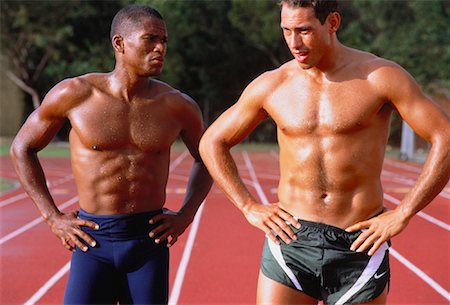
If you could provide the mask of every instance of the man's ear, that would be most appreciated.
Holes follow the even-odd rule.
[[[332,12],[328,15],[327,20],[328,24],[329,22],[330,28],[329,27],[330,34],[336,33],[340,25],[341,21],[341,17],[339,13],[337,12]]]
[[[119,53],[124,53],[124,41],[122,36],[117,34],[113,36],[111,40],[112,41],[112,45],[115,51]]]

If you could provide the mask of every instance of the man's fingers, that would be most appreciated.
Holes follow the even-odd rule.
[[[355,251],[360,248],[360,247],[364,242],[372,233],[368,230],[365,231],[359,235],[357,239],[353,242],[350,248],[350,250]]]
[[[280,217],[286,222],[287,222],[292,225],[296,228],[299,229],[301,225],[299,221],[290,214],[283,210],[281,210],[279,214]]]
[[[76,230],[75,232],[77,236],[78,236],[88,244],[92,247],[95,247],[96,245],[96,241],[88,234],[81,230]]]
[[[161,223],[161,224],[152,229],[149,234],[150,237],[153,238],[157,237],[162,233],[168,230],[170,226],[168,223]]]
[[[99,229],[99,225],[94,222],[87,220],[80,219],[77,221],[77,225],[91,228],[92,229],[97,230]]]
[[[174,234],[170,234],[172,235],[169,235],[168,244],[167,242],[167,247],[170,247],[177,242],[178,238],[178,236]]]
[[[366,250],[372,245],[374,244],[374,243],[378,238],[376,235],[372,234],[368,236],[356,250],[356,252],[362,252]]]
[[[280,226],[280,224],[273,220],[267,220],[266,223],[266,225],[270,231],[270,232],[274,237],[276,239],[280,238],[281,239],[286,243],[289,244],[291,241],[290,237],[288,236],[284,230]],[[281,221],[281,223],[285,223]]]
[[[63,246],[68,250],[73,252],[74,251],[74,247],[68,242],[70,241],[62,238],[61,241]]]
[[[163,241],[168,239],[168,238],[171,234],[167,232],[166,232],[162,234],[156,238],[155,239],[155,243],[159,244],[160,243]]]
[[[167,215],[162,213],[160,214],[158,214],[153,217],[149,220],[149,224],[155,224],[165,219],[166,217],[167,219]]]
[[[383,239],[379,238],[374,244],[370,250],[369,249],[368,255],[371,256],[379,249],[383,242],[386,242]]]
[[[88,251],[88,249],[89,249],[87,245],[81,241],[78,237],[79,232],[75,232],[75,234],[69,234],[70,239],[74,244],[75,245],[84,252]],[[77,231],[79,231],[78,229]]]
[[[278,230],[276,231],[278,234],[285,242],[289,244],[292,240],[296,240],[297,239],[296,235],[288,224],[282,219],[279,218],[274,220],[274,224],[277,226]]]
[[[346,228],[345,231],[348,232],[354,232],[367,228],[371,225],[371,220],[367,220],[367,221],[360,222]]]

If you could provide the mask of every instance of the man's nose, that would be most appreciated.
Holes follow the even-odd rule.
[[[161,52],[159,53],[164,54],[166,49],[166,44],[162,42],[157,42],[159,43],[156,43],[154,47],[154,51]]]
[[[298,49],[302,47],[303,43],[301,35],[296,33],[293,33],[289,38],[289,45],[291,49]]]

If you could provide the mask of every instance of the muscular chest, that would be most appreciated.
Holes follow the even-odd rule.
[[[73,130],[86,148],[103,149],[101,150],[120,148],[130,145],[134,146],[142,150],[148,150],[165,148],[169,147],[178,135],[180,128],[169,108],[155,102],[148,101],[132,104],[119,101],[105,99],[101,100],[96,100],[88,101],[72,111],[69,117]]]
[[[343,134],[348,133],[388,120],[387,116],[383,115],[383,106],[385,102],[377,97],[375,93],[362,81],[357,80],[350,83],[346,82],[323,85],[314,84],[305,82],[299,85],[281,89],[273,94],[270,98],[267,104],[267,110],[276,123],[280,131],[287,135],[300,135],[315,134],[322,135]]]

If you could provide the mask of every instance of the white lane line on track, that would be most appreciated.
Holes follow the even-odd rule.
[[[16,230],[6,235],[0,239],[0,245],[4,244],[7,241],[18,236],[19,235],[27,231],[43,221],[43,217],[39,217],[28,223]],[[78,196],[72,198],[58,206],[59,209],[62,210],[71,205],[77,202],[79,198]]]
[[[25,305],[33,305],[43,297],[60,279],[69,271],[70,267],[70,261],[69,261],[42,286],[37,292],[33,294],[34,295],[23,304]]]
[[[168,305],[176,305],[178,302],[185,275],[190,259],[195,239],[197,234],[200,221],[205,203],[204,201],[196,214],[189,233],[186,245],[183,252],[182,258],[180,262],[174,282],[172,290],[170,295]]]
[[[184,150],[175,160],[171,162],[169,170],[169,172],[171,172],[187,157],[189,153],[188,150]]]
[[[436,225],[450,232],[450,225],[447,224],[442,221],[435,218],[423,212],[419,211],[416,215],[430,222],[435,225]],[[401,201],[392,196],[388,194],[384,193],[384,198],[396,205],[399,205]]]
[[[393,256],[414,273],[421,279],[437,292],[445,298],[450,301],[450,293],[447,291],[433,279],[427,275],[419,268],[413,264],[394,249],[390,247],[390,254]],[[257,189],[259,188],[262,192],[262,187],[260,186],[258,181],[252,164],[250,159],[245,151],[243,153],[245,161],[255,185],[259,185]],[[258,191],[259,198],[264,202],[268,202],[267,198],[263,192],[259,193]],[[428,219],[428,217],[432,218],[432,217],[424,213],[420,212],[423,218]],[[388,197],[394,201],[399,202],[397,199],[389,195],[385,194]],[[440,222],[439,220],[433,218],[435,221]],[[449,226],[443,223],[442,224],[447,227]]]
[[[395,250],[392,248],[389,249],[391,255],[393,256],[400,262],[419,277],[420,278],[432,288],[441,295],[448,301],[450,301],[450,293],[446,290],[434,280],[426,274],[420,269]]]
[[[408,186],[413,186],[416,184],[416,180],[407,178],[403,175],[399,174],[383,169],[382,172],[382,177],[385,179],[389,179],[394,182],[401,183],[402,183]],[[450,194],[448,193],[444,190],[443,190],[436,196],[440,196],[443,197],[447,199],[450,199]]]
[[[261,200],[264,205],[268,205],[270,203],[269,202],[258,180],[252,163],[246,151],[243,151],[243,155],[246,166],[253,181],[253,185],[255,188],[257,193]]]
[[[0,207],[3,207],[17,201],[27,198],[29,196],[25,193],[21,193],[19,194],[2,201],[0,201]]]
[[[5,200],[1,201],[0,202],[0,208],[4,207],[19,200],[27,198],[29,196],[24,192],[21,193]],[[47,182],[48,187],[52,188],[64,183],[74,178],[73,177],[72,175],[68,175],[53,182]]]

